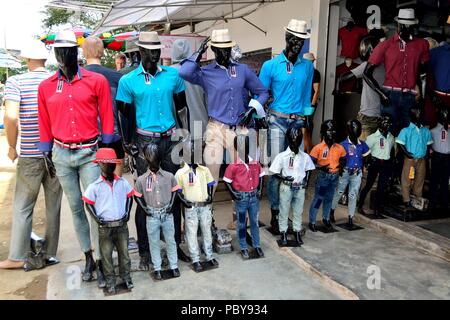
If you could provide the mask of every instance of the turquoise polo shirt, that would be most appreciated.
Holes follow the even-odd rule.
[[[178,72],[175,68],[163,66],[159,66],[155,76],[145,72],[141,64],[140,66],[120,79],[116,100],[129,104],[134,104],[136,109],[136,117],[137,127],[143,130],[162,133],[174,127],[176,123],[174,114],[175,114],[174,108],[173,95],[181,92],[185,90],[184,80],[179,77]]]
[[[288,60],[283,52],[271,60],[265,62],[262,67],[259,78],[265,87],[271,91],[274,100],[270,106],[270,109],[285,114],[308,115],[312,114],[311,105],[311,96],[314,71],[313,63],[300,57],[294,65]]]
[[[418,128],[415,124],[411,123],[407,128],[402,129],[399,135],[396,140],[397,143],[405,146],[406,150],[412,154],[415,159],[419,159],[425,157],[427,153],[427,147],[433,143],[432,135],[429,129],[425,127]]]

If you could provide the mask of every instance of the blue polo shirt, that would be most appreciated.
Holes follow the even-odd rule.
[[[396,142],[405,146],[406,150],[412,154],[415,159],[419,159],[425,157],[427,152],[427,146],[433,144],[433,141],[431,133],[429,129],[425,127],[418,128],[415,124],[411,123],[407,128],[402,129],[400,133],[396,139]]]
[[[444,45],[434,49],[430,50],[430,59],[429,66],[434,79],[435,86],[436,90],[447,93],[450,93],[450,43],[445,43]]]
[[[136,110],[136,114],[137,128],[158,133],[165,132],[175,126],[175,113],[173,101],[173,95],[181,92],[185,90],[184,80],[179,77],[178,72],[175,68],[163,66],[159,66],[155,76],[145,72],[141,64],[139,67],[121,78],[119,84],[116,100],[129,104],[134,103]]]
[[[104,221],[116,221],[122,219],[126,214],[126,200],[134,195],[134,189],[128,182],[128,181],[121,177],[115,176],[113,184],[108,181],[101,175],[97,180],[88,186],[82,197],[83,201],[94,206],[98,218]]]
[[[265,62],[262,67],[259,77],[264,86],[271,91],[274,99],[270,107],[271,110],[286,114],[307,115],[311,114],[311,96],[314,71],[313,63],[300,57],[294,65],[288,60],[283,52],[271,60]]]
[[[369,155],[371,151],[367,144],[363,141],[358,140],[357,146],[352,143],[349,138],[348,138],[339,144],[345,149],[346,153],[346,168],[351,169],[362,169],[363,165],[363,158]]]

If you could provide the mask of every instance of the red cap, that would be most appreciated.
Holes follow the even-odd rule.
[[[117,159],[116,153],[115,153],[114,149],[108,148],[99,148],[96,154],[96,159],[92,161],[95,163],[121,163],[121,161]]]

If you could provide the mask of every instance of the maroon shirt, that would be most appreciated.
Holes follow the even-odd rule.
[[[385,64],[385,79],[384,86],[404,89],[415,90],[419,69],[419,65],[429,61],[429,44],[425,39],[415,38],[404,45],[397,32],[393,37],[379,44],[374,50],[369,60],[369,63],[375,65]]]
[[[338,36],[342,46],[340,55],[346,57],[350,58],[355,59],[359,57],[360,49],[360,44],[361,40],[364,36],[368,34],[367,30],[368,29],[356,26],[350,30],[346,27],[342,27],[338,32]]]
[[[227,168],[225,172],[223,180],[228,183],[230,183],[235,190],[239,192],[249,192],[257,190],[259,183],[259,178],[265,175],[263,171],[259,162],[251,162],[248,164],[243,163],[240,159],[236,163],[230,164]]]

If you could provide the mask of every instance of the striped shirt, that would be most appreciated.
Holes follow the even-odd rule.
[[[5,88],[5,100],[15,101],[20,103],[20,111],[19,115],[20,121],[20,157],[42,157],[42,153],[38,148],[39,139],[38,116],[38,103],[37,99],[38,87],[41,82],[49,77],[50,75],[47,71],[43,70],[41,71],[34,71],[8,78]]]

